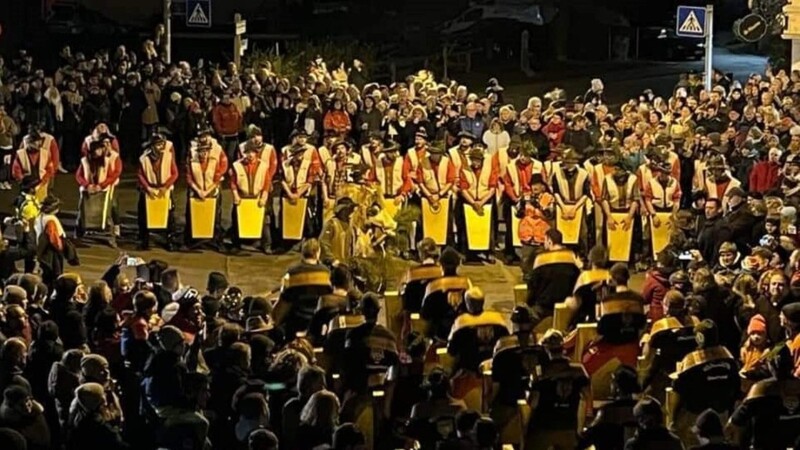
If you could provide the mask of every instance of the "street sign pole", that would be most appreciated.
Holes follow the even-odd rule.
[[[234,63],[240,70],[241,66],[241,58],[247,47],[247,41],[241,37],[246,33],[246,21],[242,20],[241,14],[237,13],[234,16],[235,33],[234,42]]]
[[[712,76],[713,66],[712,62],[713,54],[713,17],[714,9],[713,5],[710,4],[706,6],[705,31],[705,72],[704,77],[705,83],[705,89],[707,93],[711,91],[712,87]]]
[[[164,35],[165,55],[166,63],[169,64],[171,63],[171,14],[172,0],[163,0],[163,17],[165,33]]]

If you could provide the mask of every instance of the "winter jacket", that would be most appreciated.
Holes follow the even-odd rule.
[[[649,307],[648,318],[654,322],[664,317],[663,302],[664,297],[669,289],[669,285],[668,276],[657,270],[651,270],[646,274],[646,278],[643,287],[642,292],[645,302]]]
[[[233,103],[227,105],[220,103],[215,106],[212,111],[212,120],[215,131],[221,136],[230,136],[238,134],[242,126],[242,115]]]
[[[570,129],[566,131],[563,142],[567,145],[574,147],[578,152],[583,153],[588,148],[592,146],[593,142],[591,134],[588,130],[574,130]]]
[[[769,161],[763,161],[754,165],[749,177],[749,191],[752,192],[764,193],[777,188],[780,186],[780,165]]]
[[[477,116],[473,118],[469,118],[468,116],[463,116],[459,119],[460,131],[468,132],[477,138],[481,138],[486,128],[486,125],[481,116],[475,115]]]
[[[111,426],[95,416],[96,417],[88,417],[79,422],[68,434],[66,449],[69,450],[102,449],[107,450],[125,450],[129,448],[128,444],[123,441],[121,435]]]

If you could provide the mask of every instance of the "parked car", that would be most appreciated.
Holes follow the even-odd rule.
[[[689,38],[678,36],[674,28],[658,27],[644,27],[639,30],[639,58],[658,60],[675,60],[698,59],[703,58],[705,53],[705,42],[703,39]]]

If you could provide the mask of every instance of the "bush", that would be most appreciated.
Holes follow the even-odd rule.
[[[371,45],[354,42],[342,43],[330,41],[319,44],[311,42],[289,42],[278,56],[274,49],[265,49],[255,48],[245,56],[245,66],[256,67],[259,63],[270,62],[273,70],[279,76],[291,79],[306,75],[308,67],[317,56],[321,56],[327,65],[329,70],[335,69],[343,61],[348,68],[354,59],[359,59],[364,63],[367,75],[376,62],[376,51]]]

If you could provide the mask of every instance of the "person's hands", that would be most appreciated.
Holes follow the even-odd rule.
[[[237,206],[241,204],[241,198],[238,194],[234,194],[233,199],[233,204]]]
[[[632,220],[630,217],[626,217],[622,222],[621,224],[623,228],[624,231],[628,231],[630,228],[632,224]]]
[[[654,226],[658,228],[659,227],[661,226],[661,221],[658,217],[657,215],[652,215],[652,221]]]

